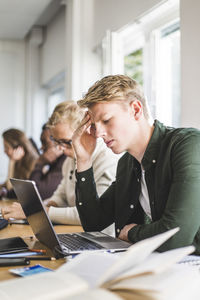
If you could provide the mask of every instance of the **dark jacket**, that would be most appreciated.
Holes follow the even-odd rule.
[[[42,199],[46,199],[52,196],[52,195],[56,189],[62,178],[62,166],[67,156],[63,155],[62,155],[56,159],[53,163],[48,165],[48,169],[45,173],[43,169],[45,166],[42,164],[36,164],[36,165],[30,176],[30,180],[36,181],[36,185],[40,194]]]
[[[83,227],[88,231],[101,230],[115,221],[116,231],[117,235],[126,224],[134,223],[138,225],[131,229],[128,234],[129,240],[133,243],[178,226],[180,230],[177,234],[159,248],[160,251],[163,251],[192,244],[196,247],[196,253],[200,254],[200,175],[200,131],[192,128],[178,128],[178,129],[167,127],[155,120],[155,128],[142,160],[142,164],[145,171],[145,179],[149,195],[152,219],[151,224],[145,224],[144,219],[144,213],[139,203],[141,172],[141,167],[137,160],[127,152],[118,162],[116,180],[99,199],[97,194],[94,181],[92,168],[84,172],[77,173],[77,184],[76,188],[77,198],[77,206]]]

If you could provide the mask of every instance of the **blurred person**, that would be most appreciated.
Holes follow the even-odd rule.
[[[45,123],[42,128],[42,132],[40,137],[42,148],[41,146],[42,153],[37,160],[34,168],[31,174],[29,179],[35,181],[36,185],[43,200],[50,197],[56,189],[62,178],[62,166],[66,158],[66,154],[63,154],[63,150],[58,147],[54,143],[51,138],[50,130]]]
[[[28,179],[34,167],[35,163],[38,158],[38,154],[36,150],[33,146],[31,142],[26,136],[24,132],[18,129],[12,128],[3,132],[2,136],[4,145],[4,151],[7,155],[9,159],[9,163],[7,179],[5,183],[1,185],[0,193],[0,197],[16,198],[14,191],[10,183],[9,178],[14,177],[20,179]]]
[[[75,203],[75,180],[76,160],[72,144],[72,137],[75,130],[79,125],[85,114],[85,110],[81,109],[74,101],[67,101],[57,105],[53,112],[53,113],[49,120],[48,125],[51,131],[52,139],[57,146],[60,147],[67,158],[63,165],[63,179],[50,199],[44,200],[48,207],[46,208],[51,219],[54,223],[79,225],[81,224]],[[101,140],[97,144],[97,146],[92,156],[93,166],[97,190],[100,195],[105,191],[115,178],[116,167],[119,157],[111,152],[104,144]],[[20,205],[21,204],[15,203],[14,205],[3,210],[3,214],[6,219],[11,217],[18,218],[26,218]],[[110,234],[113,234],[113,226],[105,231]]]

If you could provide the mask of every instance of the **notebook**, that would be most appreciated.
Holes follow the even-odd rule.
[[[84,251],[101,251],[118,252],[125,251],[131,244],[116,238],[114,238],[101,232],[84,232],[78,233],[56,234],[53,227],[52,223],[48,216],[44,207],[38,190],[34,181],[17,179],[14,178],[10,179],[13,186],[14,190],[27,218],[28,222],[32,228],[33,231],[38,240],[50,249],[53,253],[56,258],[62,257],[64,256],[78,254]]]

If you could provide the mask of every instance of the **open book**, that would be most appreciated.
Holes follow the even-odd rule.
[[[51,300],[74,299],[79,300],[102,299],[115,300],[119,299],[144,300],[152,299],[150,300],[189,299],[196,300],[195,295],[200,294],[199,285],[200,277],[199,272],[196,268],[175,264],[181,259],[194,251],[194,247],[190,246],[159,253],[154,252],[159,246],[176,233],[179,229],[177,228],[144,240],[133,245],[125,252],[120,254],[102,253],[95,252],[91,253],[87,252],[79,255],[75,258],[61,266],[57,271],[35,275],[20,279],[15,279],[0,283],[0,296],[1,300],[23,300],[28,299]]]

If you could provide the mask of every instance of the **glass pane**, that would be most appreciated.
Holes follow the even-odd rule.
[[[161,31],[159,48],[157,54],[158,63],[157,84],[157,93],[156,110],[157,112],[156,117],[166,124],[177,127],[180,122],[180,29],[176,30],[173,30],[165,35],[163,35]]]
[[[142,48],[129,54],[124,57],[124,74],[139,82],[142,86],[143,84],[143,63],[142,65],[143,57],[143,50]]]

